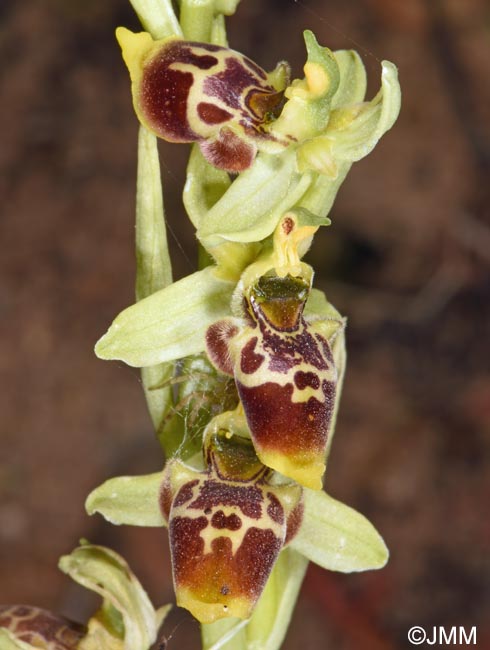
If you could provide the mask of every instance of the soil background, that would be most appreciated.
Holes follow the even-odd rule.
[[[406,637],[410,627],[477,626],[478,648],[490,648],[489,603],[490,480],[489,476],[490,384],[489,368],[490,256],[490,6],[486,0],[243,0],[235,17],[228,20],[230,43],[269,70],[281,59],[289,60],[297,77],[305,60],[301,31],[312,27],[321,43],[333,49],[358,48],[368,69],[370,98],[378,89],[381,58],[397,63],[404,95],[400,119],[369,157],[353,166],[330,215],[333,225],[320,231],[307,259],[316,268],[316,283],[348,319],[348,367],[341,409],[326,482],[328,492],[364,513],[381,531],[392,553],[384,570],[355,575],[332,574],[311,565],[284,649],[391,650],[411,647]],[[36,604],[82,620],[96,603],[57,570],[57,557],[72,550],[81,536],[111,546],[125,555],[157,605],[173,599],[166,534],[160,529],[115,528],[83,513],[86,493],[110,476],[158,471],[163,461],[146,412],[138,370],[96,359],[91,348],[120,310],[134,301],[133,229],[137,123],[131,105],[127,74],[112,33],[117,25],[139,28],[126,0],[2,0],[0,7],[0,243],[0,602]],[[162,166],[175,277],[195,271],[196,244],[180,203],[187,146],[162,145]],[[165,628],[169,648],[199,648],[198,627],[184,612],[176,612]]]

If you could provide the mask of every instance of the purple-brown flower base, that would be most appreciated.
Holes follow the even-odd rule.
[[[84,626],[42,609],[32,606],[17,605],[13,606],[0,606],[0,628],[6,628],[17,639],[30,645],[48,650],[75,650],[82,639],[86,634],[87,630]]]

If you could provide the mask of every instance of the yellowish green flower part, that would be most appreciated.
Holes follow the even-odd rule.
[[[94,348],[100,359],[119,360],[142,369],[142,382],[152,422],[165,456],[150,475],[111,478],[91,492],[85,504],[88,514],[98,513],[112,524],[168,528],[176,604],[188,609],[201,624],[203,650],[278,650],[284,639],[309,560],[326,569],[348,573],[382,568],[389,553],[376,528],[359,513],[328,495],[323,489],[346,368],[345,319],[315,285],[315,270],[303,260],[319,228],[331,225],[329,215],[338,190],[353,163],[368,155],[396,120],[401,105],[396,66],[382,62],[380,91],[366,101],[366,75],[360,56],[352,50],[331,51],[319,43],[312,31],[304,31],[306,54],[303,77],[291,81],[288,63],[282,62],[270,73],[250,58],[228,47],[224,17],[233,14],[240,0],[179,0],[177,14],[171,0],[130,0],[145,30],[136,34],[120,26],[115,33],[130,76],[133,105],[140,122],[136,198],[136,302],[121,312]],[[156,611],[123,559],[103,547],[84,545],[60,561],[61,570],[103,597],[103,606],[73,642],[81,650],[145,650],[153,643],[166,609]],[[192,145],[182,199],[200,246],[200,270],[174,283],[167,241],[157,138]],[[0,620],[0,650],[34,648]]]

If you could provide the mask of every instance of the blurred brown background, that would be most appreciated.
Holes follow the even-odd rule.
[[[279,59],[288,58],[297,77],[305,58],[301,30],[312,27],[322,45],[360,50],[369,72],[371,97],[379,86],[380,58],[397,63],[404,95],[400,120],[369,157],[353,167],[331,214],[333,226],[320,232],[308,257],[317,270],[317,284],[348,318],[349,363],[343,401],[327,479],[327,491],[366,514],[383,534],[392,552],[388,568],[378,572],[347,576],[310,568],[285,649],[387,650],[410,647],[406,637],[410,626],[478,626],[478,648],[490,648],[489,605],[489,460],[490,386],[488,350],[490,230],[490,4],[485,0],[243,0],[236,16],[228,21],[231,44],[270,70]],[[95,359],[91,348],[115,315],[133,300],[133,207],[137,124],[132,112],[127,75],[112,33],[117,25],[138,26],[126,0],[2,0],[0,11],[1,102],[0,191],[1,202],[0,373],[0,602],[29,602],[83,619],[94,603],[56,569],[57,557],[72,550],[81,536],[112,546],[128,558],[157,605],[172,598],[165,531],[113,527],[84,515],[83,502],[88,492],[110,475],[158,471],[162,456],[153,438],[136,370]],[[163,171],[175,272],[178,277],[195,270],[195,245],[180,203],[186,148],[173,145],[164,148]],[[169,642],[168,648],[199,648],[197,625],[186,617]]]

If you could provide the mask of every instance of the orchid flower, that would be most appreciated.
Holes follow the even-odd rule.
[[[59,567],[78,583],[103,597],[103,603],[85,626],[37,607],[23,605],[9,606],[0,606],[0,650],[35,650],[41,648],[48,650],[149,650],[157,637],[158,629],[169,611],[170,605],[155,610],[141,585],[123,558],[112,550],[85,542],[70,554],[61,558]]]

